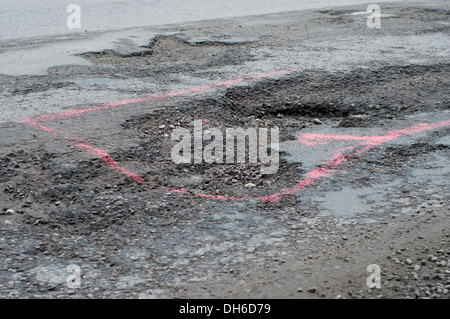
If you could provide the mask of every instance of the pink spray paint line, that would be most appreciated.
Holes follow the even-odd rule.
[[[65,140],[70,140],[74,146],[99,158],[101,158],[104,163],[108,168],[126,175],[131,178],[136,182],[140,184],[144,184],[144,179],[140,176],[132,171],[128,170],[121,166],[116,162],[113,159],[109,154],[102,150],[92,145],[85,143],[84,139],[75,138],[71,138],[65,133],[43,125],[35,122],[29,119],[25,119],[20,122],[26,124],[36,127],[57,137],[59,136]]]
[[[416,134],[425,131],[450,125],[450,121],[438,122],[440,123],[430,124],[424,123],[405,129],[389,131],[387,135],[383,136],[368,136],[334,135],[311,133],[302,134],[299,138],[299,142],[312,146],[318,144],[324,144],[328,141],[336,141],[348,140],[359,141],[362,143],[340,149],[336,153],[333,158],[318,168],[306,173],[306,177],[290,188],[283,189],[279,192],[271,195],[260,197],[232,197],[221,195],[212,195],[200,193],[193,194],[196,196],[221,200],[244,201],[255,199],[263,201],[279,201],[284,195],[293,194],[314,183],[319,179],[336,174],[336,167],[349,160],[350,158],[359,156],[366,151],[376,146],[396,138],[403,136]],[[104,110],[115,107],[137,103],[157,99],[166,98],[200,92],[209,89],[217,87],[234,85],[248,80],[292,73],[299,70],[287,70],[240,78],[233,80],[172,92],[164,95],[156,95],[134,100],[129,100],[107,104],[102,106],[68,111],[59,113],[21,119],[15,122],[27,124],[52,134],[55,136],[60,136],[64,139],[72,141],[72,144],[82,150],[102,159],[102,160],[108,168],[126,175],[141,185],[145,184],[143,177],[132,171],[121,166],[106,152],[90,144],[85,143],[82,139],[68,137],[65,133],[43,125],[38,123],[40,122],[77,117],[87,113]],[[174,193],[189,194],[188,190],[182,189],[168,190]],[[366,146],[350,155],[346,155],[343,153],[362,146]]]
[[[24,118],[26,119],[18,120],[17,123],[19,123],[26,124],[40,129],[48,133],[50,133],[56,137],[61,137],[66,140],[77,141],[77,142],[84,143],[84,139],[78,138],[69,137],[66,133],[63,132],[35,122],[35,121],[30,118]]]
[[[105,165],[109,168],[113,170],[123,174],[131,178],[136,182],[141,185],[145,183],[144,178],[130,170],[126,169],[113,160],[113,159],[109,154],[102,150],[92,145],[87,144],[83,143],[73,143],[73,145],[97,157],[101,158]]]
[[[380,136],[364,136],[342,135],[311,133],[306,133],[298,135],[298,141],[306,145],[310,146],[318,144],[324,144],[328,141],[361,141],[360,143],[350,146],[344,147],[338,150],[332,158],[318,168],[307,172],[304,178],[292,187],[283,189],[277,193],[266,196],[253,198],[238,198],[219,195],[210,195],[198,193],[194,195],[202,197],[224,200],[231,200],[240,201],[254,199],[262,201],[268,201],[279,202],[282,196],[294,194],[322,178],[336,174],[338,166],[346,162],[352,158],[358,157],[372,148],[397,138],[404,136],[413,135],[426,131],[440,128],[450,126],[450,120],[431,124],[425,123],[420,124],[404,129],[388,131],[388,134]],[[345,155],[346,152],[357,149],[362,148],[350,154]]]
[[[404,129],[388,131],[388,134],[380,136],[364,136],[342,135],[311,133],[303,133],[298,136],[298,141],[309,146],[317,144],[323,144],[327,141],[350,141],[362,141],[358,144],[345,147],[339,149],[331,159],[319,167],[306,173],[305,177],[292,187],[283,189],[274,194],[260,197],[234,197],[222,195],[215,195],[200,193],[193,194],[198,197],[229,201],[241,201],[258,200],[268,202],[279,202],[283,196],[296,193],[320,179],[334,175],[338,172],[337,167],[352,158],[358,157],[371,148],[400,137],[417,134],[422,132],[440,128],[450,126],[450,120],[431,124],[424,123]],[[79,141],[71,144],[82,150],[87,152],[96,157],[101,158],[107,167],[111,169],[127,176],[139,184],[146,185],[144,178],[140,175],[123,167],[119,164],[105,151],[79,139],[70,139]],[[56,136],[62,134],[64,139],[69,139],[65,134],[48,127],[38,124],[31,120],[21,122],[39,128]],[[183,194],[190,194],[188,190],[184,189],[165,189],[169,192]],[[346,155],[345,153],[359,148],[360,149]]]
[[[124,168],[114,161],[110,155],[104,151],[90,144],[86,144],[84,140],[79,138],[71,138],[65,133],[41,124],[38,122],[51,121],[61,119],[66,119],[80,116],[84,114],[108,109],[114,107],[122,106],[146,101],[190,94],[204,91],[208,89],[224,86],[231,86],[248,80],[268,77],[272,76],[292,73],[298,70],[285,70],[240,78],[187,89],[176,91],[163,95],[155,95],[144,98],[122,101],[114,103],[110,103],[102,106],[83,109],[71,110],[63,112],[35,117],[29,117],[16,120],[15,122],[29,125],[40,129],[57,137],[61,137],[66,140],[70,140],[74,146],[91,154],[102,159],[106,166],[114,170],[122,173],[128,176],[138,183],[143,184],[145,183],[143,178],[137,174]],[[173,190],[173,192],[183,193],[185,190]]]
[[[145,181],[143,177],[136,173],[123,167],[119,164],[105,151],[90,144],[85,143],[85,140],[69,138],[65,133],[35,122],[30,119],[26,119],[21,122],[38,128],[57,137],[59,136],[67,140],[71,140],[74,146],[102,160],[107,167],[117,172],[124,174],[139,184],[144,185]],[[263,197],[256,198],[250,197],[232,197],[220,195],[214,195],[198,193],[193,195],[204,198],[210,198],[219,200],[236,201],[248,201],[254,199],[258,199],[262,201],[278,201],[285,194],[292,193],[313,183],[317,179],[322,177],[327,173],[324,169],[318,174],[313,172],[307,173],[307,179],[299,183],[290,190],[283,190],[279,193]],[[182,194],[190,194],[186,189],[170,189],[166,188],[165,191]],[[151,185],[147,185],[150,189]]]
[[[317,180],[334,175],[338,172],[337,167],[342,164],[353,158],[359,157],[365,152],[372,148],[397,138],[404,136],[417,134],[426,131],[440,128],[450,126],[450,121],[444,121],[432,124],[423,123],[409,128],[398,130],[389,131],[387,135],[379,136],[363,136],[343,135],[317,134],[313,135],[307,133],[302,135],[301,138],[311,138],[318,139],[322,141],[331,140],[355,140],[362,141],[361,143],[339,149],[331,159],[316,169],[309,171],[301,181],[289,188],[283,189],[277,193],[266,196],[258,197],[233,197],[221,195],[215,195],[199,193],[193,195],[204,198],[210,198],[219,200],[238,201],[258,200],[268,202],[279,202],[282,197],[286,195],[294,194],[308,186],[315,183]],[[182,189],[168,190],[174,193],[189,194],[188,190]],[[355,149],[359,149],[347,155],[345,153]]]
[[[66,111],[58,113],[26,118],[17,120],[17,122],[31,121],[35,123],[40,122],[72,118],[81,116],[86,113],[96,112],[97,111],[106,110],[110,108],[128,105],[152,100],[161,99],[201,92],[210,89],[219,87],[236,85],[238,83],[254,79],[264,78],[278,75],[282,75],[297,72],[297,70],[285,70],[251,76],[215,83],[198,87],[195,87],[182,90],[176,91],[161,95],[154,95],[147,97],[138,99],[126,100],[118,102],[106,104],[102,106],[80,109]]]

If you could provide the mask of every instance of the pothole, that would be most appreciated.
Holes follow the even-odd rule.
[[[132,74],[137,77],[144,73],[147,75],[159,72],[185,72],[192,71],[201,67],[212,67],[241,64],[253,58],[250,49],[251,43],[226,41],[190,41],[178,36],[157,36],[147,48],[134,54],[123,55],[111,50],[100,52],[84,53],[82,57],[99,66],[114,70],[116,74]]]

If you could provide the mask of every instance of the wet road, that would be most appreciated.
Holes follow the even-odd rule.
[[[236,297],[259,298],[414,297],[446,298],[450,260],[448,252],[450,151],[449,64],[450,49],[448,6],[439,1],[420,5],[383,5],[382,29],[368,29],[365,14],[352,14],[366,8],[362,5],[315,12],[309,11],[207,21],[162,27],[154,27],[3,42],[0,53],[0,296],[30,298],[173,298]],[[281,160],[279,172],[273,176],[258,176],[251,166],[177,166],[169,158],[173,128],[189,126],[194,119],[206,119],[211,127],[281,127]],[[46,21],[30,7],[31,20],[15,30],[20,37],[64,32],[65,13],[57,26],[49,17]],[[382,291],[367,289],[367,265],[379,264],[385,278]],[[78,265],[82,272],[82,289],[74,290],[66,285],[67,265]],[[96,20],[97,27],[88,29],[86,16],[82,25],[89,30],[111,29],[106,18]],[[116,19],[115,27],[138,26],[139,20]],[[427,261],[431,253],[439,256],[440,266]],[[24,15],[8,13],[11,19],[26,20]],[[120,12],[128,18],[136,6]],[[420,263],[420,271],[412,264],[401,258]],[[249,201],[229,197],[251,197]],[[13,24],[2,24],[12,30]]]
[[[201,20],[262,14],[300,10],[359,4],[366,4],[367,0],[345,0],[341,1],[333,0],[285,0],[281,1],[267,0],[231,0],[227,1],[217,0],[194,0],[190,1],[170,0],[166,1],[158,0],[139,1],[129,0],[116,1],[112,2],[107,0],[91,1],[86,0],[68,1],[38,0],[31,3],[26,0],[15,1],[7,0],[2,2],[0,10],[0,40],[26,38],[31,37],[84,32],[115,30],[143,26],[152,26]],[[66,20],[69,15],[66,11],[67,6],[72,3],[80,5],[82,24],[80,29],[67,29]],[[385,0],[380,0],[376,3],[388,2]]]

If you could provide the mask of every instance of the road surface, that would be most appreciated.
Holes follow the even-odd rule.
[[[382,3],[381,29],[368,28],[364,4],[326,8],[319,2],[239,2],[228,1],[226,7],[213,1],[199,9],[201,2],[178,2],[145,2],[149,5],[101,7],[102,2],[79,2],[83,10],[83,29],[66,32],[64,7],[44,11],[46,0],[36,9],[18,0],[14,8],[26,8],[20,12],[5,6],[9,23],[3,25],[0,70],[0,292],[1,298],[212,298],[448,298],[450,265],[449,235],[450,121],[450,70],[449,5],[444,1],[424,3]],[[279,165],[276,174],[261,174],[260,163],[198,163],[178,164],[170,158],[176,141],[170,137],[176,128],[191,129],[194,121],[200,121],[203,128],[280,128]],[[367,287],[368,265],[381,267],[381,289]],[[67,267],[75,265],[81,270],[81,289],[67,285]],[[190,22],[215,17],[224,19]]]
[[[0,40],[17,39],[32,37],[67,34],[72,33],[65,24],[69,14],[65,11],[71,3],[79,5],[82,11],[82,28],[72,32],[85,32],[118,30],[143,26],[154,26],[178,23],[183,23],[211,19],[226,18],[282,12],[359,4],[367,4],[365,0],[326,1],[322,0],[284,0],[280,1],[268,0],[232,0],[228,1],[216,0],[193,0],[188,2],[179,0],[141,0],[135,1],[131,0],[113,1],[104,0],[92,1],[85,0],[69,1],[35,0],[32,4],[25,0],[14,1],[10,0],[3,0],[0,11]],[[388,2],[385,0],[381,0],[376,3]]]

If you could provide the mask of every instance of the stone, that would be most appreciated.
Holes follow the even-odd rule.
[[[0,215],[12,215],[16,213],[13,209],[7,209],[6,211],[2,212],[0,212]]]
[[[252,183],[249,183],[244,186],[247,188],[252,188],[256,187],[256,185]]]
[[[323,124],[321,120],[320,122],[320,120],[316,118],[316,119],[313,120],[313,123],[317,125],[319,125]]]

